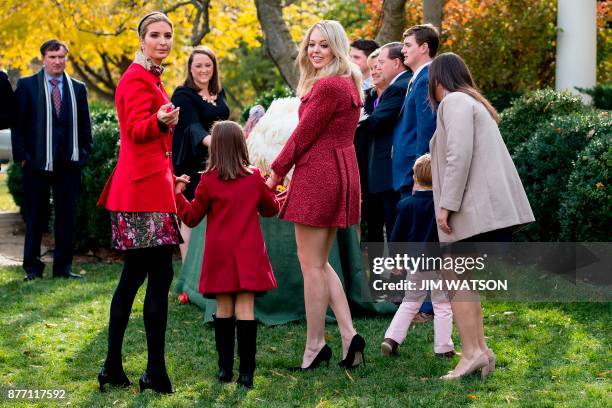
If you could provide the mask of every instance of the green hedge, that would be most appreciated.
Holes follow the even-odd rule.
[[[604,84],[599,84],[592,88],[585,89],[581,88],[576,88],[581,92],[583,92],[589,95],[593,98],[593,104],[596,108],[601,109],[608,110],[612,110],[612,83],[608,83]]]
[[[77,215],[77,225],[75,239],[75,245],[80,248],[110,247],[110,220],[108,210],[95,206],[107,180],[116,164],[119,144],[119,128],[114,109],[101,109],[92,111],[92,123],[93,141],[92,152],[87,165],[83,171],[82,188]]]
[[[75,248],[82,250],[110,246],[110,224],[108,212],[104,209],[95,206],[107,179],[115,165],[118,151],[119,129],[114,109],[101,106],[93,106],[91,114],[93,139],[92,152],[88,163],[83,172],[81,193],[77,210],[75,236]],[[8,169],[8,182],[9,190],[16,204],[23,210],[23,191],[21,166],[14,163]],[[51,213],[50,220],[52,225],[53,217]]]
[[[612,167],[612,134],[608,133],[603,137],[593,138],[585,149],[578,156],[575,162],[558,215],[561,225],[561,232],[560,237],[562,241],[579,242],[607,242],[612,241],[612,175],[610,171]]]
[[[583,150],[591,140],[612,136],[612,122],[607,112],[588,111],[575,113],[565,116],[556,116],[547,121],[541,122],[533,135],[525,142],[516,148],[513,158],[529,199],[537,221],[521,232],[521,238],[531,241],[558,241],[560,232],[560,223],[558,212],[562,199],[568,194],[567,189],[568,180],[573,169],[572,164],[576,157],[577,153]]]
[[[544,122],[555,116],[561,116],[570,114],[576,112],[581,112],[587,109],[580,98],[568,92],[556,92],[551,89],[547,89],[530,92],[517,99],[512,102],[512,106],[501,113],[500,120],[500,130],[504,138],[506,145],[512,154],[518,146],[530,138],[536,130],[540,122]]]
[[[15,203],[20,209],[20,212],[23,217],[24,213],[24,194],[23,185],[22,168],[20,164],[18,163],[11,162],[7,170],[7,185],[9,192],[12,196]]]

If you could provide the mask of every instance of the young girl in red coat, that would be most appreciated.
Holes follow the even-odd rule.
[[[238,383],[248,388],[252,387],[255,364],[257,324],[254,318],[254,297],[277,287],[267,254],[258,216],[271,217],[279,212],[279,203],[273,191],[268,188],[258,169],[249,165],[248,153],[241,126],[231,121],[219,121],[212,128],[209,162],[194,193],[194,199],[190,202],[181,194],[186,186],[184,180],[188,176],[177,177],[176,190],[177,211],[181,220],[190,227],[195,227],[207,214],[207,227],[199,291],[205,296],[216,298],[217,308],[214,318],[216,347],[218,354],[219,382],[230,382],[232,378],[234,351],[234,325],[236,330],[240,362]]]

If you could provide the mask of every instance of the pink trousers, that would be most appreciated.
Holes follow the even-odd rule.
[[[434,311],[434,353],[445,353],[454,350],[454,345],[451,338],[452,332],[452,311],[450,303],[445,292],[440,290],[431,290],[431,298]],[[385,338],[389,338],[400,344],[405,340],[410,326],[413,319],[418,312],[427,295],[427,291],[407,291],[403,301],[396,312],[392,321],[384,336]],[[416,283],[420,286],[420,281]]]

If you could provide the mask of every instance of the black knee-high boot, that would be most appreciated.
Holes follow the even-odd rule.
[[[238,355],[240,360],[239,367],[239,377],[237,382],[245,387],[250,388],[253,386],[253,378],[256,365],[255,360],[256,350],[257,322],[254,320],[236,320],[237,333]]]
[[[233,374],[234,354],[235,332],[235,317],[223,318],[219,318],[213,315],[214,320],[216,349],[218,354],[218,368],[219,366],[218,379],[221,382],[231,382]]]

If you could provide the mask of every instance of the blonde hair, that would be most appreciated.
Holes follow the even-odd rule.
[[[347,75],[351,77],[358,91],[362,94],[362,77],[361,72],[357,65],[350,61],[349,54],[350,47],[348,39],[343,27],[338,21],[332,20],[321,20],[312,26],[307,32],[300,46],[297,62],[300,72],[300,77],[297,89],[297,95],[302,96],[308,93],[319,79],[329,76],[340,76]],[[309,59],[308,54],[308,47],[311,35],[315,28],[319,30],[328,43],[333,57],[332,61],[320,70],[315,69]]]
[[[431,158],[430,154],[428,153],[419,157],[415,162],[414,167],[413,165],[414,176],[418,184],[422,186],[422,187],[431,188],[432,186]]]
[[[154,11],[142,17],[139,22],[137,30],[138,32],[139,38],[144,38],[147,32],[147,29],[150,24],[158,22],[163,22],[167,23],[170,27],[173,32],[173,25],[167,15],[163,13],[158,11]]]
[[[367,62],[368,66],[369,66],[371,62],[379,57],[380,55],[381,48],[379,48],[375,50],[367,57]],[[371,70],[371,67],[370,68]]]

